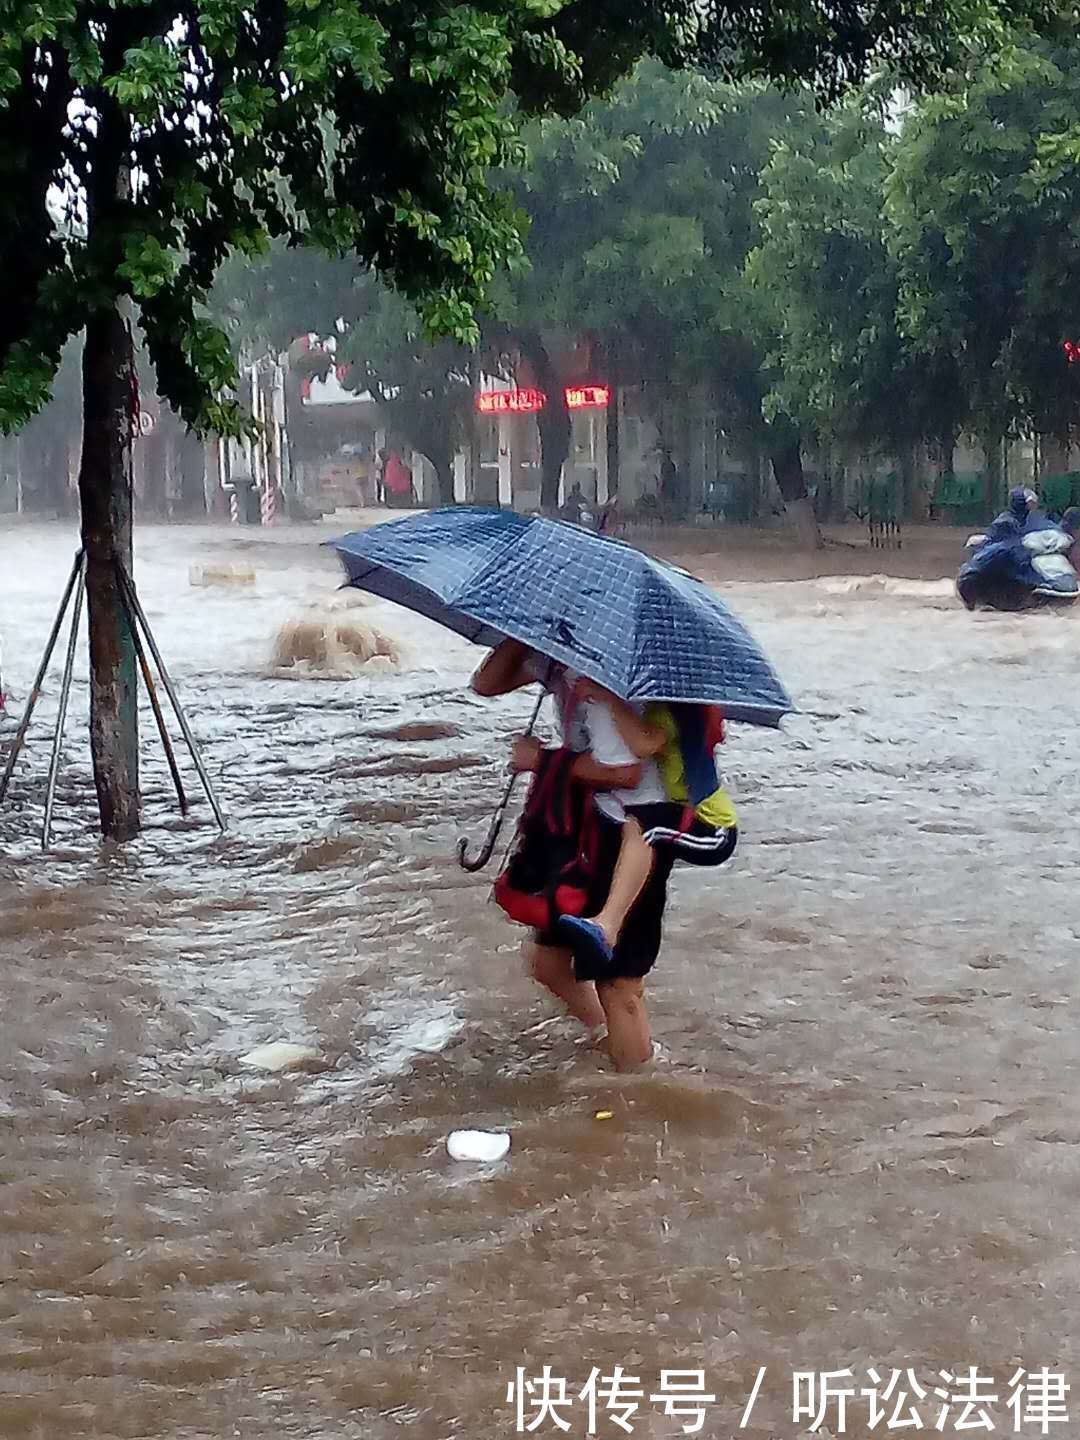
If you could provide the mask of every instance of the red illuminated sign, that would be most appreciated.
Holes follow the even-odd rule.
[[[479,392],[476,397],[476,408],[480,413],[489,415],[534,413],[543,409],[547,400],[544,391],[532,388],[516,388],[507,390]],[[565,402],[568,409],[605,408],[610,404],[610,387],[603,385],[579,385],[565,387]]]
[[[566,406],[570,409],[593,408],[606,408],[610,400],[610,387],[602,385],[584,385],[567,387],[565,391]]]
[[[526,413],[534,413],[541,410],[546,402],[546,395],[541,390],[525,388],[500,391],[479,392],[476,397],[476,408],[481,414]]]
[[[1071,364],[1080,362],[1080,343],[1072,340],[1067,340],[1063,342],[1063,348],[1068,363]]]

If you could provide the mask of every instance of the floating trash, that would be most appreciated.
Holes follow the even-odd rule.
[[[319,1059],[318,1052],[310,1047],[284,1042],[272,1042],[256,1048],[241,1058],[240,1063],[248,1067],[271,1073],[282,1073],[304,1067]]]
[[[231,565],[213,565],[209,566],[193,566],[189,568],[189,584],[194,587],[201,588],[220,586],[250,586],[256,584],[256,572],[250,567]]]
[[[510,1148],[510,1134],[503,1132],[488,1132],[472,1130],[453,1131],[448,1137],[446,1143],[449,1155],[453,1160],[481,1163],[493,1163],[505,1157]]]

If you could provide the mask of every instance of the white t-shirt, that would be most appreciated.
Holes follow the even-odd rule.
[[[612,766],[640,764],[643,770],[638,785],[631,789],[597,791],[595,796],[597,807],[604,815],[621,823],[625,818],[625,807],[663,802],[667,798],[656,761],[650,758],[642,760],[634,754],[619,732],[611,712],[605,704],[591,701],[584,706],[585,726],[589,740],[589,749],[597,763]],[[637,714],[643,713],[643,707],[633,706]]]

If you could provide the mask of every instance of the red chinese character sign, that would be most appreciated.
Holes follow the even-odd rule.
[[[525,388],[499,391],[479,392],[476,397],[476,407],[480,414],[511,414],[534,413],[542,410],[546,401],[546,395],[541,390]]]
[[[1068,364],[1080,363],[1080,342],[1072,340],[1065,340],[1062,347]]]
[[[565,393],[566,404],[569,409],[594,408],[606,408],[610,401],[610,387],[602,385],[584,385],[567,387]]]
[[[514,388],[500,391],[482,391],[476,395],[476,407],[479,413],[491,415],[535,413],[543,409],[548,399],[543,391],[532,388]],[[568,409],[605,408],[610,404],[610,387],[603,385],[578,385],[565,388],[565,402]]]

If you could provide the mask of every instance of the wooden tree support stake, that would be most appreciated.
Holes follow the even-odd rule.
[[[42,850],[48,850],[66,716],[70,697],[78,629],[86,586],[85,551],[78,551],[29,696],[0,781],[0,805],[4,801],[31,722],[63,623],[74,593],[75,602],[68,642],[46,792]],[[188,814],[188,802],[142,639],[150,650],[219,827],[224,831],[227,827],[195,739],[183,711],[130,578],[121,561],[115,561],[120,596],[136,654],[183,816]]]
[[[45,650],[8,757],[3,776],[0,780],[0,804],[3,803],[34,712],[62,624],[75,587],[85,576],[85,556],[81,548],[76,556]]]
[[[48,851],[51,832],[52,816],[63,738],[63,732],[69,700],[76,646],[85,590],[86,575],[85,566],[81,566],[78,573],[73,612],[60,693],[59,704],[47,785],[41,846],[43,851]]]
[[[223,831],[227,828],[225,820],[215,795],[197,743],[188,723],[136,592],[133,581],[118,558],[115,563],[118,580],[128,614],[132,615],[141,629],[162,681],[219,827]],[[136,626],[131,629],[136,634]]]
[[[139,632],[137,621],[128,596],[127,587],[124,582],[124,572],[118,567],[120,594],[138,663],[140,668],[172,778],[182,816],[187,817],[189,805],[171,741],[166,726],[153,678]]]

